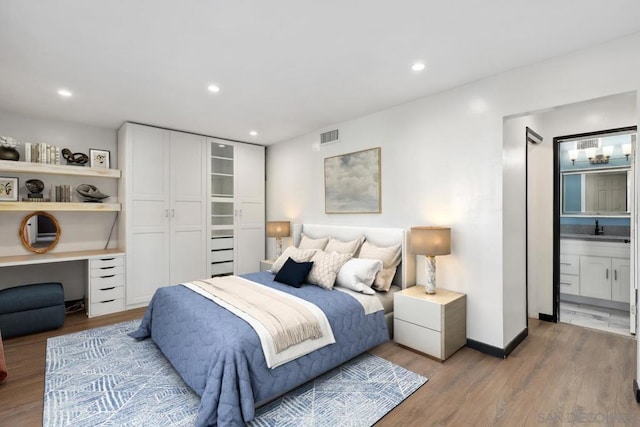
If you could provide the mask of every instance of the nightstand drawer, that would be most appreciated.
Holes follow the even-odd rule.
[[[437,331],[441,331],[441,309],[441,305],[437,304],[427,304],[421,299],[396,293],[394,297],[394,319],[398,319]]]
[[[443,359],[442,352],[441,337],[441,333],[430,329],[426,328],[395,318],[394,321],[394,340],[398,343],[414,349],[423,353],[435,356],[440,359]]]

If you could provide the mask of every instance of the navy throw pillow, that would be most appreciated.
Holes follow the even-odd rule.
[[[297,262],[290,258],[288,258],[282,267],[275,276],[274,280],[279,282],[285,284],[298,288],[304,283],[313,265],[313,262]]]

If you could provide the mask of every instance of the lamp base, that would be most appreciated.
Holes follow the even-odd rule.
[[[425,256],[425,278],[426,276],[425,292],[428,294],[436,294],[436,263],[435,256]]]
[[[282,238],[280,237],[276,237],[276,260],[282,253]]]

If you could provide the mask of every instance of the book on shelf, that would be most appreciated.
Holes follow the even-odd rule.
[[[60,161],[61,155],[61,149],[55,145],[43,143],[25,143],[25,161],[35,163],[54,164],[58,165],[62,163]]]
[[[71,202],[72,195],[71,190],[71,185],[56,185],[52,190],[52,196],[56,202]]]

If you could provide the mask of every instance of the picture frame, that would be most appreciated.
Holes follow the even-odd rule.
[[[325,206],[325,214],[348,214],[381,213],[381,147],[373,148],[326,158],[324,160]]]
[[[0,177],[0,202],[18,202],[19,185],[19,179],[16,177]]]
[[[110,150],[94,149],[90,149],[89,151],[90,167],[95,168],[99,168],[110,169]]]

